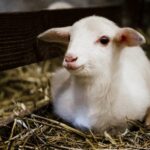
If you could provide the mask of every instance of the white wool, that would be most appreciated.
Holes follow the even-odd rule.
[[[93,129],[99,132],[106,130],[114,126],[126,126],[126,119],[138,120],[142,120],[150,104],[150,64],[144,52],[140,46],[118,46],[113,40],[120,28],[115,24],[109,20],[101,17],[91,16],[78,21],[71,27],[70,40],[66,54],[75,54],[78,58],[76,65],[82,66],[80,70],[70,71],[63,69],[58,70],[52,80],[52,93],[54,100],[54,109],[56,114],[80,128],[86,128]],[[105,46],[95,43],[96,39],[104,35],[109,36],[110,40],[109,44]]]

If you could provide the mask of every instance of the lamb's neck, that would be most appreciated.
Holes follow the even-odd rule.
[[[96,79],[92,77],[83,77],[77,76],[73,76],[72,79],[76,85],[82,86],[86,86],[85,87],[92,84]]]
[[[89,96],[91,93],[91,95],[95,94],[96,97],[97,95],[97,94],[101,97],[105,97],[103,96],[107,95],[111,88],[111,78],[108,78],[108,76],[96,76],[94,77],[82,77],[84,78],[78,77],[74,77],[72,78],[75,88],[77,88],[84,92],[89,93]]]
[[[111,95],[112,91],[111,84],[110,80],[107,79],[107,80],[103,78],[104,79],[98,78],[86,78],[79,80],[76,78],[73,79],[73,84],[75,95],[75,105],[80,106],[82,110],[83,109],[82,106],[86,107],[91,115],[99,113],[97,112],[97,107],[99,107],[101,109],[105,108],[110,107],[111,103]],[[105,110],[102,111],[105,113]],[[106,110],[108,110],[107,108]]]

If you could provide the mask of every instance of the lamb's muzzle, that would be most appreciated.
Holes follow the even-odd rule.
[[[64,58],[65,62],[69,63],[73,62],[77,62],[75,61],[79,58],[76,56],[74,56],[70,54],[64,56],[66,57]]]
[[[79,68],[81,66],[76,65],[76,64],[78,57],[72,54],[66,54],[64,58],[63,66],[67,69],[71,70],[75,70]]]

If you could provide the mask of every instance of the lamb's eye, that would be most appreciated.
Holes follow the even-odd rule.
[[[101,44],[106,45],[108,44],[110,40],[109,37],[105,36],[102,36],[99,40]]]

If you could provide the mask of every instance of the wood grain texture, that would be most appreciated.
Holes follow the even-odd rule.
[[[53,44],[45,44],[41,42],[37,42],[36,38],[38,34],[49,28],[56,27],[71,25],[76,21],[86,16],[93,15],[99,15],[104,16],[115,21],[115,22],[120,23],[122,11],[120,6],[114,6],[112,7],[96,8],[83,8],[77,9],[55,10],[46,10],[35,12],[12,13],[0,13],[0,71],[25,65],[29,64],[48,59],[62,55],[63,55],[64,52],[62,50],[59,45]]]

